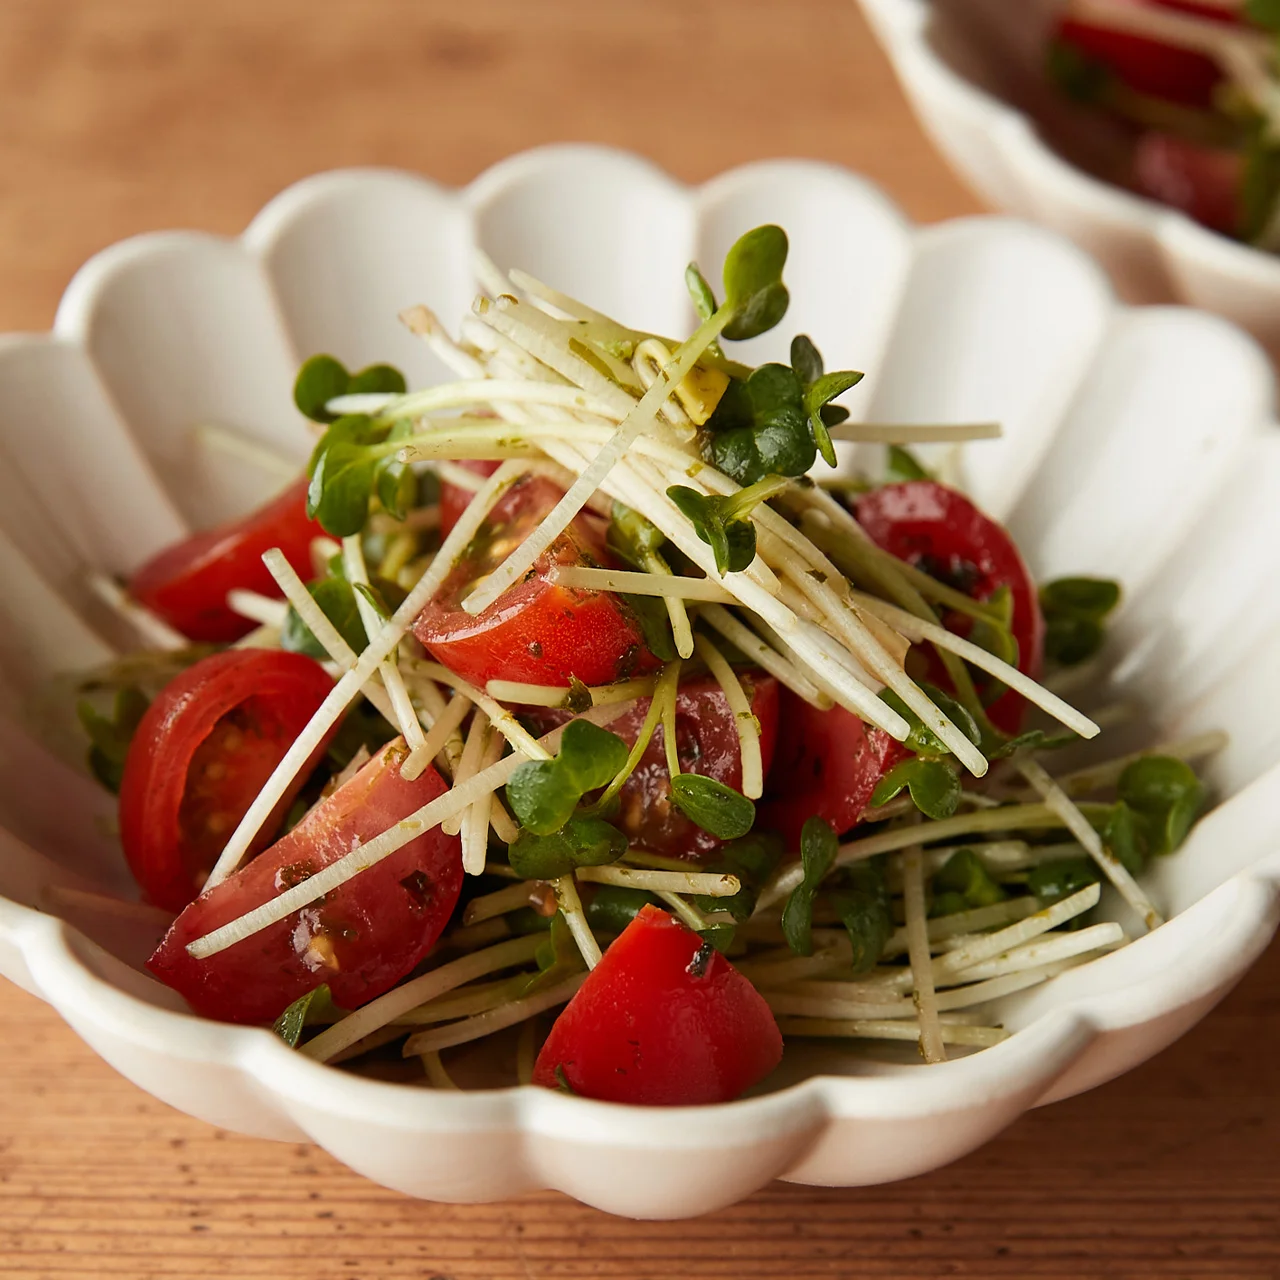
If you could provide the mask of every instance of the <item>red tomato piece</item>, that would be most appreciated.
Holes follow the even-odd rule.
[[[1240,152],[1203,146],[1169,134],[1149,130],[1138,139],[1134,154],[1134,183],[1139,192],[1185,213],[1194,220],[1226,235],[1240,235],[1243,221],[1242,196],[1244,180],[1244,157]]]
[[[723,843],[697,826],[672,806],[670,778],[666,762],[663,731],[660,725],[636,768],[620,792],[620,810],[616,823],[636,846],[667,857],[706,861]],[[741,755],[734,716],[717,681],[707,675],[683,682],[678,691],[676,720],[677,754],[683,771],[709,777],[739,791],[742,785]],[[759,725],[762,763],[766,776],[770,769],[777,735],[779,696],[777,681],[762,672],[742,672],[740,676]],[[630,746],[634,745],[651,701],[645,699],[607,727]]]
[[[908,750],[881,729],[867,724],[840,705],[824,711],[812,706],[785,688],[780,692],[779,737],[759,824],[780,831],[789,850],[798,851],[801,827],[809,816],[821,817],[840,835],[858,824],[878,782],[892,767],[907,756]]]
[[[443,480],[440,486],[440,532],[442,538],[447,536],[463,513],[474,495],[471,490]],[[485,478],[492,475],[500,465],[497,461],[475,460],[463,460],[454,464]]]
[[[1213,109],[1215,91],[1224,79],[1222,71],[1215,59],[1196,51],[1164,44],[1149,36],[1068,18],[1058,26],[1057,39],[1105,66],[1132,91],[1194,108]]]
[[[554,1024],[535,1064],[534,1082],[554,1089],[565,1084],[577,1094],[599,1100],[650,1105],[701,1105],[732,1100],[770,1073],[782,1058],[782,1038],[768,1004],[747,979],[705,941],[665,912],[647,904],[610,947]]]
[[[1008,533],[959,492],[931,481],[917,480],[883,486],[858,498],[855,516],[873,542],[893,555],[954,586],[979,602],[988,600],[1002,587],[1009,587],[1012,599],[1012,633],[1019,647],[1019,670],[1038,679],[1043,659],[1044,624],[1033,579]],[[1007,732],[1016,732],[1024,710],[1024,699],[1008,690],[987,711],[993,723]],[[969,619],[953,614],[943,620],[948,628],[963,636],[972,628]],[[939,665],[932,666],[932,678],[940,685],[945,678]]]
[[[304,909],[207,959],[195,960],[185,946],[303,881],[445,792],[447,786],[432,768],[410,783],[398,773],[405,754],[403,740],[391,743],[266,852],[205,893],[183,911],[147,964],[156,977],[181,993],[197,1013],[226,1022],[260,1022],[274,1020],[291,1002],[326,982],[337,1005],[353,1009],[390,989],[419,963],[434,944],[456,905],[463,877],[459,839],[433,829]]]
[[[281,598],[280,590],[261,559],[262,553],[276,546],[305,581],[313,576],[310,551],[312,539],[325,535],[321,527],[306,516],[307,481],[303,479],[265,506],[246,517],[197,534],[161,552],[135,572],[127,587],[131,596],[192,641],[218,643],[231,642],[247,634],[257,625],[228,608],[226,596],[233,589],[251,590],[273,598]]]
[[[119,811],[123,851],[135,877],[152,902],[178,912],[198,894],[225,843],[281,759],[334,686],[329,676],[311,657],[278,651],[246,649],[226,651],[199,661],[167,684],[145,713],[130,746],[120,792]],[[257,849],[264,848],[329,743],[326,737],[263,827]]]
[[[414,634],[434,656],[461,677],[481,686],[494,678],[567,687],[572,676],[589,685],[609,683],[651,670],[660,664],[647,648],[638,619],[616,594],[557,586],[550,576],[556,566],[610,564],[599,522],[583,513],[551,546],[526,577],[481,614],[472,617],[460,605],[475,580],[492,571],[526,538],[563,494],[548,478],[530,475],[516,481],[494,507],[480,531],[432,601],[414,621]]]

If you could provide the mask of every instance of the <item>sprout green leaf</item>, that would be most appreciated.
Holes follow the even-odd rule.
[[[628,757],[628,748],[621,738],[585,720],[574,720],[565,727],[557,757],[546,761],[526,761],[516,769],[506,787],[506,796],[526,832],[540,836],[549,836],[558,831],[569,821],[584,794],[607,785],[624,766]],[[584,827],[579,836],[587,838]]]
[[[812,955],[812,920],[814,899],[821,883],[833,866],[838,852],[838,840],[832,827],[822,819],[815,816],[807,819],[802,827],[800,849],[803,872],[803,879],[787,900],[782,915],[782,928],[787,944],[799,955]]]
[[[326,408],[329,401],[343,395],[369,393],[405,394],[406,384],[403,375],[392,366],[381,364],[370,366],[353,375],[334,357],[325,353],[310,357],[301,367],[294,384],[294,402],[304,415],[316,422],[331,423],[338,417]]]
[[[789,294],[781,278],[788,252],[788,240],[785,232],[777,225],[765,225],[751,230],[737,240],[726,255],[723,268],[723,282],[727,307],[732,313],[732,318],[723,330],[724,337],[731,340],[742,340],[755,337],[774,327],[783,318],[789,303]]]
[[[1180,846],[1205,803],[1206,790],[1189,764],[1173,757],[1153,755],[1139,758],[1126,767],[1117,783],[1117,793],[1121,801],[1146,820],[1151,852],[1159,856],[1174,851]]]
[[[752,801],[733,789],[711,778],[691,773],[681,773],[671,780],[672,801],[682,814],[704,830],[722,840],[734,840],[746,835],[754,824],[755,807]]]
[[[111,718],[102,715],[86,700],[77,705],[77,716],[91,744],[87,755],[88,765],[95,778],[112,793],[119,793],[130,744],[139,724],[149,705],[149,700],[138,686],[126,685],[117,690]]]
[[[918,756],[901,762],[887,772],[874,789],[870,802],[873,807],[886,804],[906,787],[916,808],[930,819],[939,820],[952,816],[956,810],[963,790],[955,770],[942,761]]]
[[[315,1025],[327,1025],[339,1021],[347,1013],[333,1002],[328,984],[321,984],[297,999],[280,1014],[273,1025],[273,1032],[291,1047],[296,1048],[300,1040],[305,1027]]]
[[[931,885],[933,897],[930,914],[934,916],[946,915],[991,905],[1005,899],[1008,895],[990,874],[985,865],[971,849],[960,849],[950,856],[933,877]]]
[[[852,949],[852,974],[856,976],[866,973],[878,962],[893,930],[890,899],[882,858],[852,865],[842,872],[827,897],[849,936]]]
[[[508,849],[510,865],[522,878],[552,880],[568,874],[581,867],[610,864],[617,861],[626,851],[628,843],[624,834],[602,819],[588,816],[574,816],[564,822],[558,830],[546,835],[524,829]]]

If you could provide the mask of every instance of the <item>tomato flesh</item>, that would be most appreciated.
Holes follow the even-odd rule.
[[[440,526],[441,538],[446,537],[456,524],[474,496],[474,491],[442,479],[440,487]],[[483,477],[490,477],[500,465],[497,461],[475,460],[463,460],[454,464]]]
[[[1228,235],[1239,235],[1243,221],[1242,197],[1244,181],[1244,158],[1239,152],[1203,146],[1169,134],[1151,131],[1139,137],[1134,154],[1134,183],[1140,192],[1162,203],[1182,211],[1194,220],[1212,229]]]
[[[670,774],[667,767],[663,728],[659,725],[636,768],[619,793],[620,810],[615,822],[634,845],[667,857],[706,861],[723,843],[686,818],[671,802]],[[735,718],[717,681],[709,676],[684,681],[678,690],[676,718],[677,753],[682,771],[710,777],[740,792],[742,785],[742,763]],[[779,690],[774,678],[760,672],[742,672],[740,676],[759,726],[762,763],[766,776],[770,770],[778,730]],[[607,728],[633,747],[651,702],[645,698]]]
[[[435,658],[461,677],[481,686],[491,678],[567,687],[572,676],[589,685],[606,684],[654,669],[659,663],[646,646],[639,622],[622,600],[612,593],[560,587],[551,578],[556,567],[610,563],[599,521],[583,512],[520,581],[480,615],[470,616],[460,605],[475,581],[493,570],[523,541],[562,496],[562,490],[545,477],[525,475],[501,497],[462,558],[414,623],[413,632]]]
[[[990,599],[1001,587],[1008,587],[1012,601],[1012,634],[1018,645],[1018,668],[1027,675],[1038,679],[1043,659],[1044,624],[1033,579],[1008,533],[963,495],[933,481],[917,480],[883,486],[862,496],[856,503],[855,516],[871,540],[883,549],[982,602]],[[987,710],[992,723],[1006,732],[1016,733],[1025,709],[1025,700],[1008,689]],[[961,614],[945,617],[945,626],[965,636],[973,624]],[[931,677],[941,685],[946,676],[937,664],[931,665]]]
[[[880,778],[908,754],[905,747],[879,728],[867,724],[843,707],[817,709],[786,688],[780,694],[778,742],[759,825],[778,830],[790,851],[798,850],[802,825],[812,815],[823,819],[840,835],[858,824]]]
[[[180,911],[198,894],[221,849],[280,760],[334,686],[332,681],[316,661],[299,654],[245,648],[223,652],[199,661],[168,683],[145,713],[130,746],[121,786],[119,810],[122,845],[130,868],[149,899],[170,910]],[[264,847],[327,747],[331,730],[269,817],[254,850]]]
[[[181,993],[196,1012],[226,1022],[260,1022],[275,1019],[291,1002],[325,982],[338,1006],[353,1009],[391,988],[418,964],[434,944],[456,905],[462,882],[460,841],[434,828],[325,896],[322,900],[206,959],[196,961],[185,949],[190,942],[235,919],[304,880],[445,792],[447,784],[430,768],[410,783],[399,776],[405,751],[402,739],[390,744],[263,854],[205,893],[182,912],[147,965],[156,977]]]
[[[567,1085],[575,1094],[600,1100],[649,1105],[699,1105],[733,1100],[772,1071],[782,1058],[782,1038],[768,1005],[748,980],[706,942],[667,913],[647,904],[609,948],[554,1024],[536,1062],[533,1082],[553,1089]]]

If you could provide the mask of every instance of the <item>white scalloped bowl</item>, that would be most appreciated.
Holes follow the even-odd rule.
[[[429,1199],[483,1202],[549,1186],[618,1214],[692,1216],[731,1202],[774,1178],[830,1185],[868,1184],[920,1174],[969,1152],[1029,1108],[1091,1087],[1146,1059],[1190,1027],[1232,986],[1273,935],[1280,906],[1280,455],[1268,365],[1251,341],[1220,320],[1191,310],[1118,306],[1101,272],[1070,243],[1025,223],[986,217],[918,230],[861,178],[803,161],[750,165],[690,191],[629,155],[572,146],[514,157],[458,193],[405,174],[361,170],[313,177],[272,201],[239,241],[192,233],[143,236],[102,252],[74,278],[51,333],[0,340],[0,972],[50,1003],[95,1050],[139,1086],[181,1110],[242,1133],[312,1141],[378,1182]],[[1148,885],[1173,918],[1155,934],[1006,1002],[999,1013],[1016,1033],[997,1047],[929,1069],[851,1050],[791,1048],[769,1092],[721,1108],[631,1109],[525,1087],[452,1094],[352,1077],[292,1053],[267,1030],[202,1022],[138,969],[154,938],[134,924],[68,905],[67,887],[133,894],[118,850],[100,831],[110,800],[22,729],[24,710],[50,677],[106,659],[116,636],[82,584],[89,569],[122,574],[190,527],[244,510],[265,496],[264,478],[202,453],[191,426],[215,421],[303,459],[309,435],[290,403],[298,357],[326,349],[352,365],[389,358],[423,384],[442,372],[395,320],[399,309],[421,300],[447,318],[467,308],[471,243],[644,327],[677,332],[688,322],[681,272],[691,256],[715,265],[737,233],[767,220],[790,230],[793,307],[784,329],[809,331],[832,363],[868,369],[853,407],[880,420],[1001,420],[1006,438],[971,451],[967,480],[980,502],[1010,523],[1038,574],[1097,573],[1124,579],[1129,595],[1114,632],[1130,674],[1117,688],[1148,698],[1161,732],[1229,728],[1233,744],[1211,764],[1221,802]],[[774,333],[753,343],[752,357],[778,355],[784,338]]]
[[[1251,332],[1280,358],[1280,259],[1205,229],[1177,211],[1105,182],[1065,157],[1104,159],[1106,140],[1060,102],[1043,81],[1041,52],[1050,19],[1063,0],[950,0],[942,5],[926,0],[858,0],[893,64],[924,128],[955,169],[993,206],[1040,222],[1070,237],[1105,265],[1124,297],[1137,302],[1179,301],[1217,312]]]

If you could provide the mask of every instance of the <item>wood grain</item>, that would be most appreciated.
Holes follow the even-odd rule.
[[[39,1002],[0,983],[0,1274],[18,1277],[242,1277],[246,1280],[419,1280],[694,1277],[1270,1277],[1280,1275],[1280,1004],[1280,950],[1273,949],[1233,996],[1193,1034],[1149,1065],[1087,1096],[1029,1115],[982,1151],[934,1175],[895,1186],[843,1192],[776,1185],[736,1208],[692,1224],[636,1224],[610,1218],[550,1193],[496,1206],[447,1207],[414,1202],[366,1183],[314,1149],[243,1140],[178,1115],[113,1075]],[[639,150],[688,181],[752,158],[796,154],[836,160],[866,172],[923,221],[978,208],[928,148],[855,8],[844,0],[594,0],[325,0],[98,0],[4,0],[0,19],[0,329],[46,327],[69,275],[88,254],[126,235],[175,225],[235,233],[281,186],[318,169],[351,164],[398,165],[458,183],[512,150],[561,139],[609,142]]]

